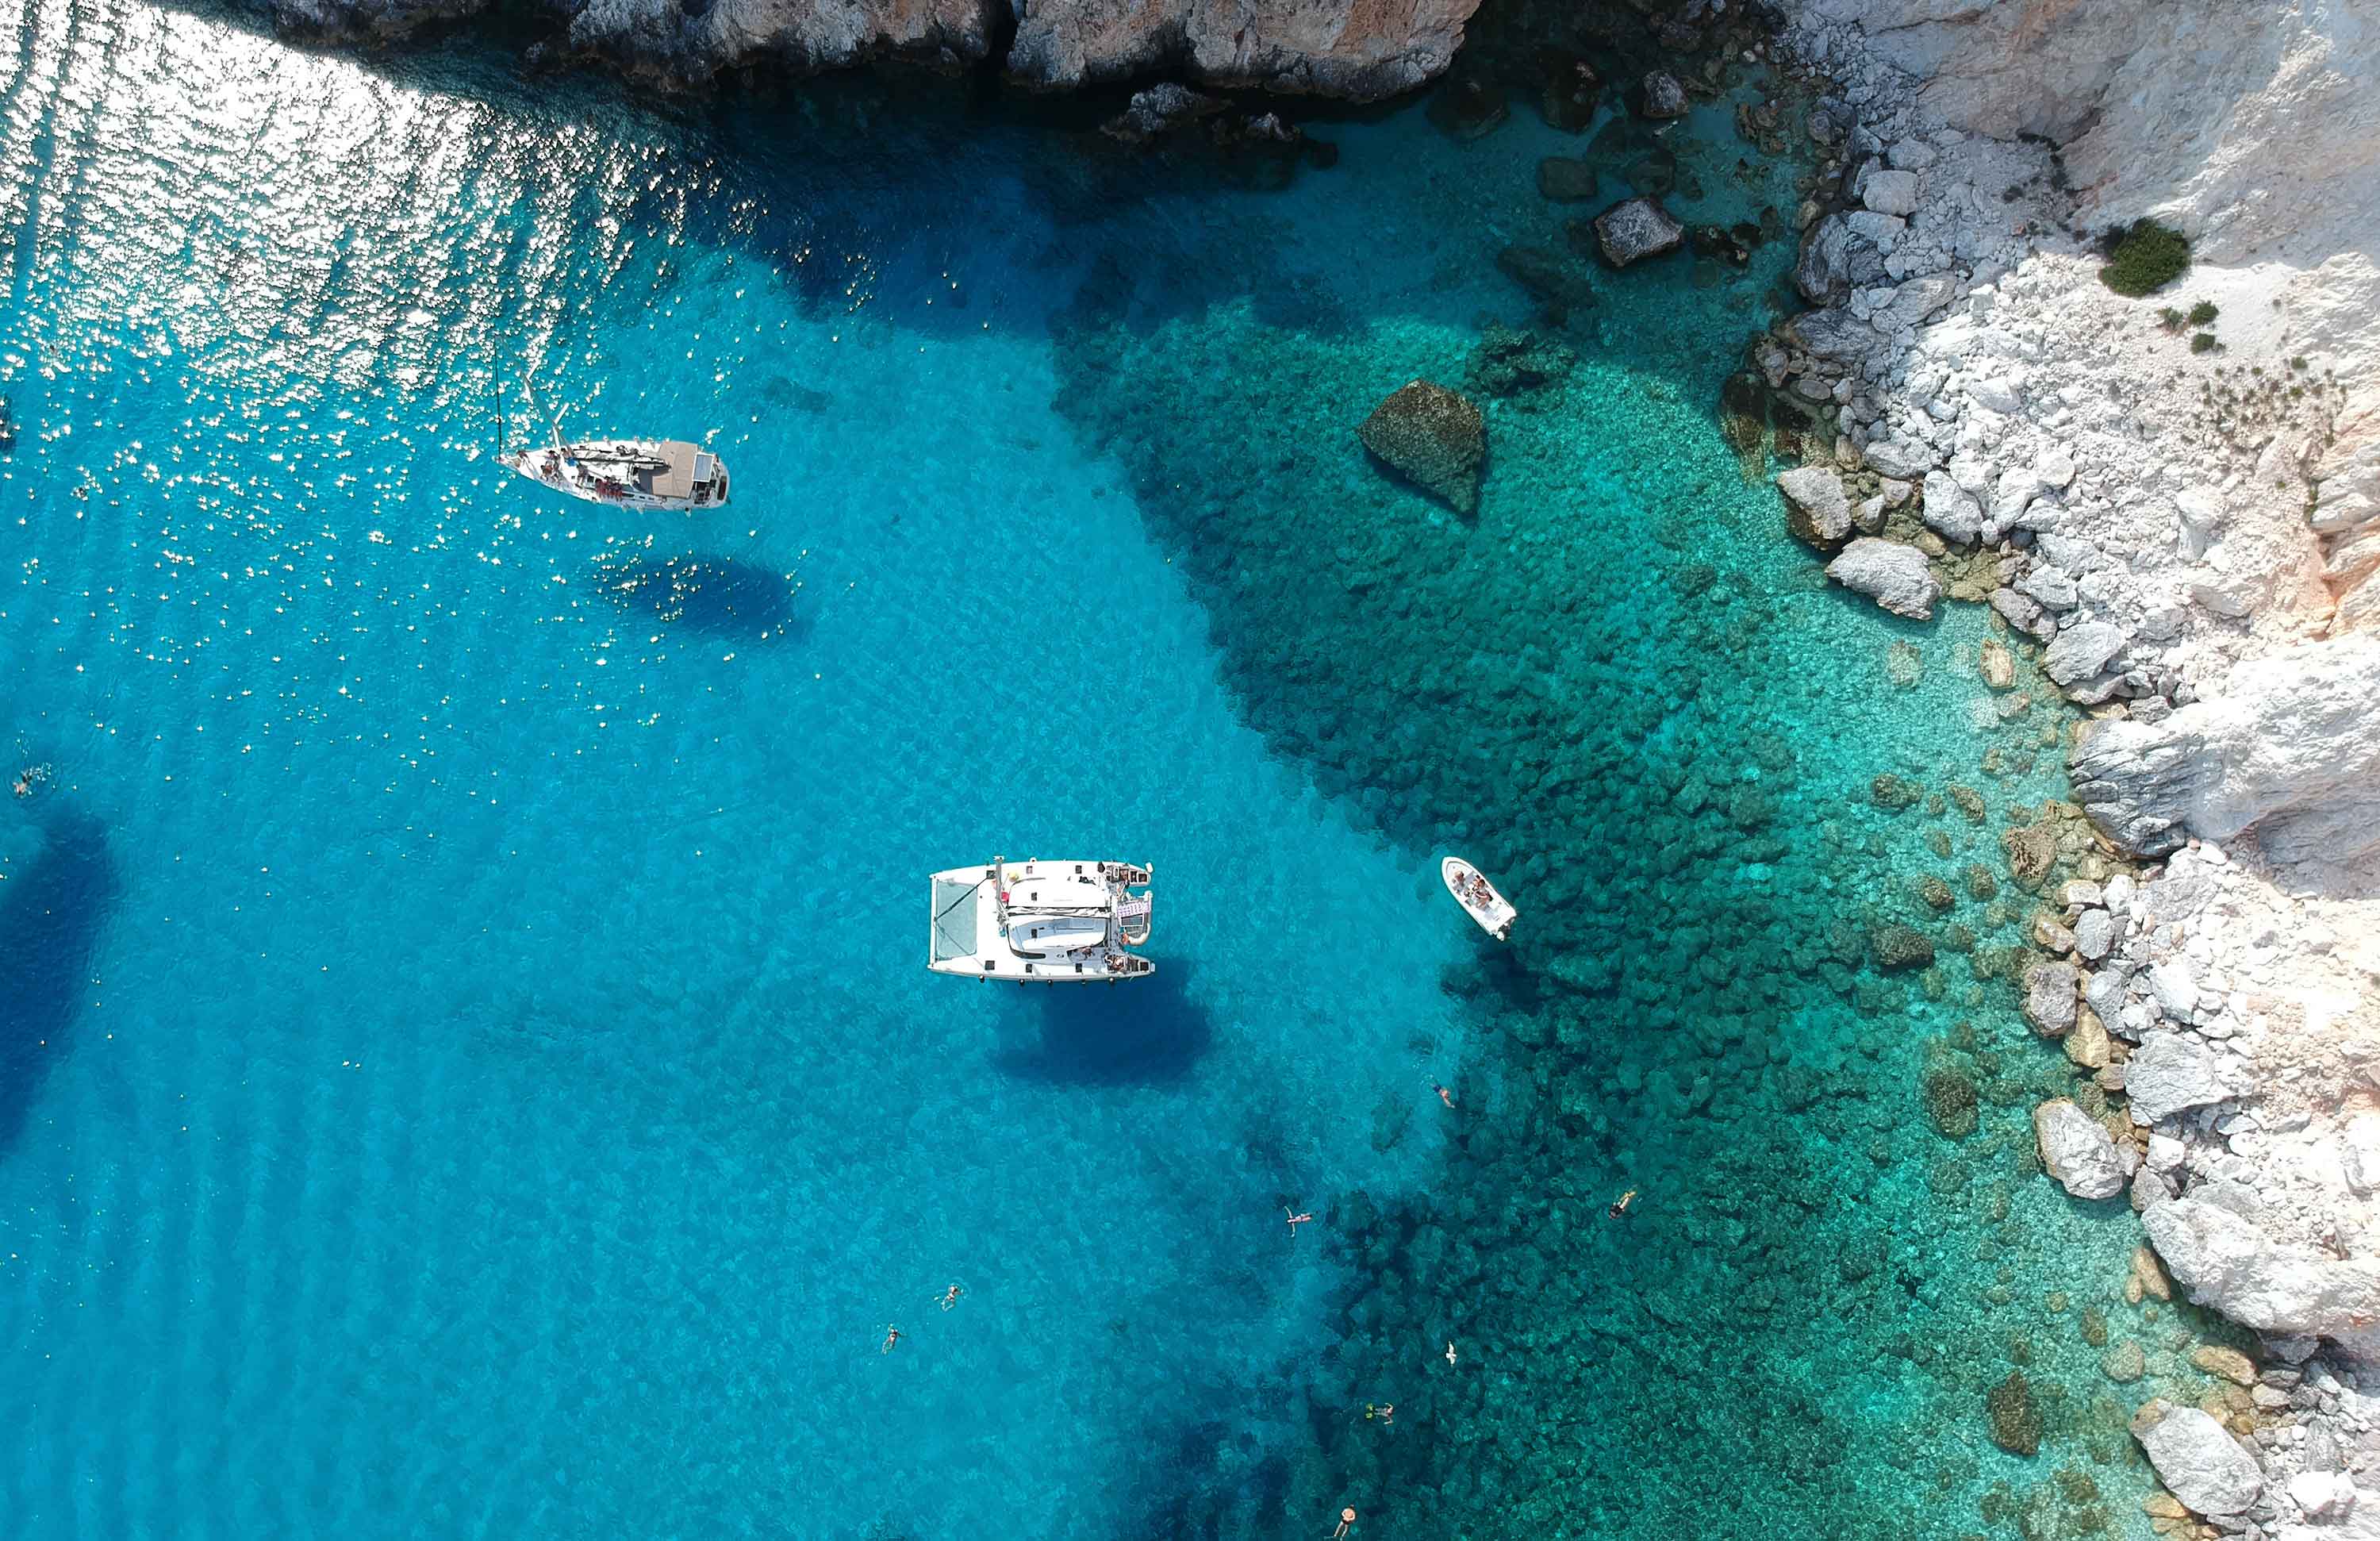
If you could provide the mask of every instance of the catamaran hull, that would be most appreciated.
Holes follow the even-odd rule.
[[[932,874],[929,970],[946,975],[1023,984],[1099,983],[1148,977],[1155,968],[1153,962],[1128,950],[1148,940],[1151,902],[1145,891],[1151,878],[1147,868],[1114,862],[1038,860],[978,865]]]

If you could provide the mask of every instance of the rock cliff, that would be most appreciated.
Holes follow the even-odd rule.
[[[1165,72],[1208,84],[1374,100],[1412,89],[1439,75],[1451,64],[1478,0],[533,0],[560,30],[559,49],[638,76],[685,84],[743,67],[803,74],[886,58],[962,68],[1002,56],[1007,74],[1026,86],[1061,91]],[[382,41],[495,10],[495,0],[265,0],[280,26],[309,35]]]

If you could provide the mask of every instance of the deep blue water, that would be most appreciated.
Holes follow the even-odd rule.
[[[1552,1427],[1544,1358],[1439,1365],[1478,1281],[1379,1305],[1380,1212],[1452,1203],[1492,1232],[1500,1155],[1544,1136],[1535,1007],[1675,943],[1617,933],[1492,958],[1436,887],[1438,848],[1491,852],[1525,912],[1585,880],[1583,915],[1639,880],[1599,855],[1609,830],[1539,826],[1560,746],[1643,710],[1641,761],[1735,744],[1738,815],[1767,764],[1791,840],[1677,877],[1757,896],[1806,877],[1817,905],[1881,903],[1916,831],[1857,803],[1875,770],[1967,772],[1996,734],[1970,722],[1974,613],[1895,634],[1822,590],[1710,430],[1707,402],[1767,305],[1781,247],[1741,276],[1675,265],[1573,325],[1580,364],[1555,401],[1494,406],[1497,462],[1475,528],[1378,476],[1351,433],[1370,403],[1417,373],[1459,381],[1483,320],[1529,315],[1488,255],[1553,229],[1530,184],[1536,155],[1570,144],[1525,116],[1460,147],[1411,113],[1334,129],[1342,162],[1276,194],[1135,164],[1089,140],[845,92],[700,111],[631,103],[590,82],[525,82],[468,48],[369,67],[181,11],[43,3],[24,13],[0,74],[9,286],[0,359],[20,438],[1,473],[0,735],[46,783],[0,809],[0,1403],[19,1443],[0,1459],[0,1507],[19,1536],[1297,1535],[1345,1500],[1396,1535],[1398,1466],[1347,1453],[1363,1401],[1398,1401],[1408,1449],[1468,1449],[1426,1376],[1474,1376],[1508,1426]],[[1809,1012],[1764,1010],[1779,1064],[1878,1087],[1873,1122],[1710,1100],[1730,1043],[1618,1015],[1675,1114],[1757,1118],[1835,1185],[1834,1161],[1873,1169],[1839,1222],[1927,1253],[1925,1331],[2064,1283],[2110,1295],[2127,1243],[2029,1185],[2022,1276],[1997,1213],[1928,1218],[1933,1147],[1910,1086],[1923,1034],[2010,1021],[2000,996],[1863,984],[1864,1022],[1813,976]],[[1158,874],[1157,978],[1097,995],[995,993],[924,973],[924,873],[1000,853],[1145,860]],[[1811,1405],[1889,1451],[1795,1499],[1973,1527],[1975,1492],[2043,1474],[1985,1449],[1967,1380],[1920,1392],[1854,1334],[1823,1350],[1777,1325]],[[497,408],[528,375],[571,427],[708,437],[734,467],[735,503],[717,516],[640,518],[556,502],[491,467]],[[1706,1401],[1770,1396],[1688,1304],[1734,1222],[1694,1216],[1680,1171],[1675,1221],[1646,1221],[1678,1341],[1718,1365]],[[1644,1071],[1606,1059],[1614,1102],[1575,1127],[1579,1216],[1694,1147],[1625,1135]],[[1755,1454],[1682,1447],[1634,1405],[1597,1436],[1645,1483],[1681,1491]],[[1451,813],[1448,727],[1471,714],[1512,798]],[[1479,581],[1421,613],[1340,568],[1403,561]],[[1783,975],[1783,926],[1698,940],[1712,958]],[[1709,189],[1708,219],[1789,199],[1790,166]],[[1440,659],[1424,703],[1372,665],[1419,648]],[[2054,792],[2050,757],[2007,772],[1996,800]],[[1556,598],[1560,622],[1515,641],[1517,595]],[[1725,569],[1718,600],[1670,576],[1702,553]],[[1887,683],[1895,636],[1925,654],[1924,684]],[[2013,1093],[1988,1154],[2022,1177]],[[1560,1234],[1509,1220],[1567,1278]],[[2074,1345],[2023,1361],[2090,1375]],[[1445,1534],[1414,1497],[1403,1535]]]

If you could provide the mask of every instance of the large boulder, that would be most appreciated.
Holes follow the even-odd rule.
[[[1418,379],[1399,389],[1381,403],[1358,429],[1363,445],[1388,466],[1466,515],[1475,510],[1486,450],[1485,422],[1477,406],[1458,393]]]
[[[1571,157],[1550,156],[1539,160],[1536,180],[1541,196],[1552,201],[1562,202],[1583,201],[1595,196],[1598,184],[1598,176],[1593,162]]]
[[[2216,1310],[2232,1320],[2271,1335],[2328,1338],[2353,1355],[2380,1355],[2380,1259],[2362,1252],[2343,1258],[2277,1240],[2232,1209],[2195,1193],[2150,1207],[2141,1218],[2157,1256],[2195,1304]]]
[[[1931,468],[1924,474],[1922,516],[1926,526],[1955,544],[1972,544],[1980,538],[1985,518],[1980,504],[1945,471]]]
[[[1658,120],[1684,116],[1690,108],[1690,103],[1680,82],[1666,71],[1653,71],[1644,77],[1639,99],[1643,116]]]
[[[1838,212],[1822,219],[1804,233],[1793,274],[1795,285],[1805,300],[1815,306],[1830,306],[1845,297],[1851,285],[1852,235],[1845,216]]]
[[[1595,218],[1593,224],[1597,248],[1603,259],[1616,268],[1623,268],[1641,259],[1675,250],[1682,245],[1685,228],[1653,198],[1634,197],[1620,202]]]
[[[2148,1032],[2126,1065],[2125,1089],[2135,1123],[2150,1126],[2178,1112],[2226,1099],[2233,1093],[2219,1072],[2216,1051],[2192,1035],[2172,1031]]]
[[[2060,631],[2047,648],[2043,660],[2044,671],[2053,682],[2062,686],[2072,686],[2097,674],[2126,648],[2128,638],[2120,627],[2105,622],[2082,622]]]
[[[2160,1398],[2144,1405],[2132,1419],[2130,1427],[2169,1492],[2189,1510],[2203,1516],[2243,1515],[2263,1493],[2263,1477],[2256,1461],[2210,1414],[2195,1407],[2177,1407]]]
[[[2079,973],[2070,964],[2047,962],[2030,965],[2024,976],[2023,1014],[2036,1034],[2045,1037],[2058,1037],[2070,1032],[2077,1023]]]
[[[1942,595],[1941,584],[1933,576],[1925,553],[1913,547],[1879,538],[1864,537],[1852,540],[1826,568],[1828,577],[1874,600],[1879,607],[1897,614],[1919,620],[1931,619],[1933,602]]]
[[[1830,468],[1812,466],[1793,468],[1779,474],[1776,482],[1787,504],[1787,526],[1795,538],[1821,552],[1830,552],[1841,545],[1852,533],[1852,512],[1840,476]]]
[[[2046,1171],[2072,1195],[2083,1199],[2104,1199],[2124,1192],[2129,1172],[2107,1130],[2070,1099],[2058,1098],[2043,1102],[2034,1109],[2033,1117],[2041,1160]]]
[[[2282,863],[2346,859],[2380,846],[2380,637],[2362,636],[2309,643],[2234,668],[2219,695],[2181,707],[2154,724],[2122,719],[2090,725],[2073,751],[2070,766],[2078,800],[2100,830],[2128,850],[2142,855],[2168,855],[2192,835],[2226,841],[2252,826],[2266,855]]]
[[[1222,100],[1194,91],[1176,83],[1166,82],[1136,91],[1130,99],[1126,110],[1100,126],[1103,133],[1126,144],[1146,144],[1200,119],[1220,113],[1227,105]]]

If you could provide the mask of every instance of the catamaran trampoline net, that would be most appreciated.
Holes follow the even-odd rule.
[[[931,960],[935,963],[969,955],[976,952],[978,931],[977,906],[983,886],[981,881],[964,883],[937,880],[932,884]]]

